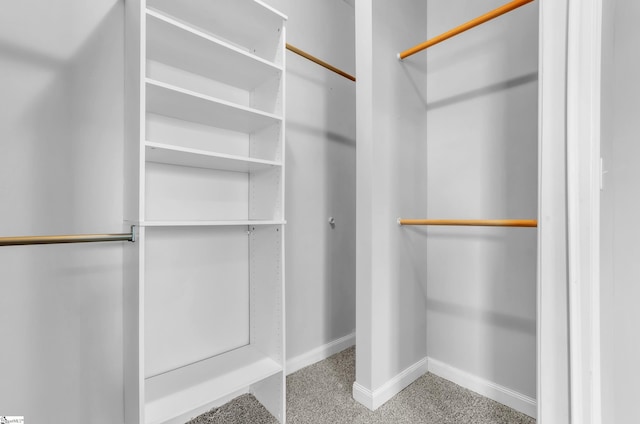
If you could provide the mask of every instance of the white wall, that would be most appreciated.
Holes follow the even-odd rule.
[[[355,136],[355,83],[323,68],[291,52],[287,52],[286,197],[286,242],[287,358],[294,361],[291,371],[309,360],[304,358],[315,349],[352,334],[355,329],[355,168],[356,141]],[[355,76],[355,20],[353,7],[341,0],[275,0],[267,2],[287,15],[287,42]],[[336,223],[334,229],[328,224],[329,217],[334,217]]]
[[[0,235],[15,235],[120,232],[122,225],[123,48],[123,2],[115,0],[86,2],[70,0],[51,2],[26,0],[3,4],[0,16],[0,192]],[[121,422],[123,413],[122,374],[122,244],[0,247],[0,258],[0,415],[24,415],[28,423],[66,422],[75,424]]]
[[[568,423],[570,419],[569,406],[568,291],[567,236],[567,165],[566,161],[567,137],[566,111],[567,107],[567,27],[568,0],[540,3],[539,66],[540,101],[539,168],[538,298],[542,300],[538,305],[538,388],[537,395],[538,411],[537,420],[541,423]]]
[[[537,218],[538,160],[538,3],[535,2],[435,46],[424,53],[428,60],[426,108],[428,156],[425,165],[428,170],[426,190],[428,205],[425,216],[436,218]],[[428,264],[427,331],[429,357],[454,368],[534,399],[536,395],[536,296],[537,230],[528,228],[470,228],[434,227],[422,231],[428,239],[426,258]],[[427,33],[432,37],[503,4],[503,0],[449,2],[427,1]]]
[[[602,193],[601,240],[601,315],[603,423],[623,423],[640,422],[640,411],[637,407],[640,392],[637,379],[640,374],[640,339],[637,327],[640,317],[638,302],[640,298],[640,248],[637,241],[640,237],[640,229],[633,224],[640,210],[640,198],[638,194],[640,144],[638,140],[640,125],[638,118],[640,111],[640,58],[638,54],[637,41],[640,34],[637,23],[640,18],[640,3],[634,0],[603,1],[603,29],[602,154],[606,171]]]
[[[356,2],[357,86],[357,274],[356,317],[357,333],[355,398],[371,408],[376,408],[426,370],[426,265],[425,256],[426,238],[419,230],[397,226],[397,217],[418,217],[426,214],[426,122],[425,118],[426,64],[424,55],[403,63],[397,60],[396,54],[425,37],[426,5],[420,0]]]

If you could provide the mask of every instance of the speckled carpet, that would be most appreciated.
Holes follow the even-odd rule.
[[[249,394],[245,394],[234,399],[230,402],[218,408],[216,408],[189,421],[187,424],[248,424],[278,424],[278,422],[254,396]]]
[[[325,360],[303,369],[287,377],[287,424],[499,424],[535,424],[535,420],[529,417],[432,374],[427,373],[375,411],[371,411],[352,399],[352,385],[355,379],[355,348],[350,348]],[[277,424],[276,420],[250,395],[243,395],[224,405],[192,420],[187,424]]]

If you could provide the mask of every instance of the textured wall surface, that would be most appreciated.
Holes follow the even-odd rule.
[[[632,0],[616,0],[612,2],[603,2],[604,13],[603,38],[602,147],[605,173],[602,195],[601,253],[602,257],[601,306],[601,320],[603,423],[628,423],[640,421],[640,411],[637,407],[637,401],[640,395],[636,377],[640,374],[640,365],[637,360],[640,355],[640,339],[637,334],[637,324],[640,318],[637,305],[640,294],[640,263],[638,259],[640,251],[637,241],[640,236],[640,230],[631,224],[640,211],[640,200],[638,193],[640,145],[638,138],[640,123],[638,116],[640,109],[640,60],[636,41],[640,33],[636,23],[640,17],[640,4]]]

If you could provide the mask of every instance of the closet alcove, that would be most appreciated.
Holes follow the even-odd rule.
[[[530,227],[438,226],[400,226],[397,218],[463,219],[522,219],[537,220],[539,211],[539,76],[540,2],[395,1],[356,3],[358,165],[356,379],[353,397],[374,410],[427,370],[534,417],[537,413],[538,367],[538,228]],[[512,11],[399,61],[399,53],[508,3],[520,3]]]

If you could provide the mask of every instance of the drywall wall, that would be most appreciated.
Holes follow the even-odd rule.
[[[0,235],[7,236],[51,234],[120,232],[122,226],[123,45],[123,2],[115,0],[84,1],[66,0],[51,2],[27,0],[4,4],[0,16],[0,155]],[[19,415],[29,423],[63,422],[75,424],[122,422],[122,243],[85,245],[0,247],[0,415]]]
[[[567,232],[567,184],[566,141],[567,127],[566,117],[567,103],[567,27],[568,0],[560,0],[552,2],[540,2],[539,67],[540,76],[539,102],[539,132],[538,255],[538,320],[537,324],[538,342],[538,362],[537,419],[539,423],[570,423],[569,400],[568,299]]]
[[[637,140],[640,129],[638,114],[640,107],[640,82],[637,77],[640,72],[640,58],[637,47],[637,40],[640,35],[637,23],[640,18],[640,4],[633,0],[617,0],[603,3],[602,86],[602,155],[605,169],[601,202],[601,289],[602,403],[603,423],[623,423],[640,422],[640,411],[637,407],[637,401],[640,396],[637,379],[640,374],[640,340],[637,329],[640,314],[637,305],[640,294],[640,264],[638,260],[640,250],[637,241],[640,236],[640,230],[632,224],[640,211],[640,201],[638,193],[640,145]]]
[[[425,142],[428,147],[426,166],[428,174],[425,191],[428,201],[425,215],[432,218],[490,219],[495,218],[538,218],[538,2],[534,2],[435,46],[422,54],[427,60],[426,118],[428,131]],[[537,231],[533,228],[471,228],[433,227],[423,231],[429,240],[425,254],[427,262],[427,333],[429,358],[446,365],[454,375],[470,375],[526,397],[524,405],[510,405],[535,416],[536,380],[536,301]],[[430,38],[503,4],[503,0],[447,2],[427,1],[427,31]]]
[[[327,345],[338,340],[343,340],[338,349],[354,342],[352,334],[355,329],[355,159],[356,151],[355,128],[355,83],[323,68],[291,52],[287,52],[286,155],[286,261],[287,355],[291,371],[323,357],[317,350],[333,352]],[[310,0],[266,1],[287,15],[287,42],[355,76],[355,21],[353,8],[341,0],[320,1]],[[329,224],[329,217],[334,217],[335,226]]]
[[[357,133],[358,137],[357,160],[356,329],[356,380],[353,393],[356,399],[373,410],[426,371],[426,264],[425,257],[426,237],[423,231],[397,226],[397,218],[423,216],[426,212],[426,162],[427,158],[426,127],[426,61],[423,55],[411,61],[398,62],[396,54],[425,36],[426,6],[422,1],[402,0],[396,1],[356,2]]]

